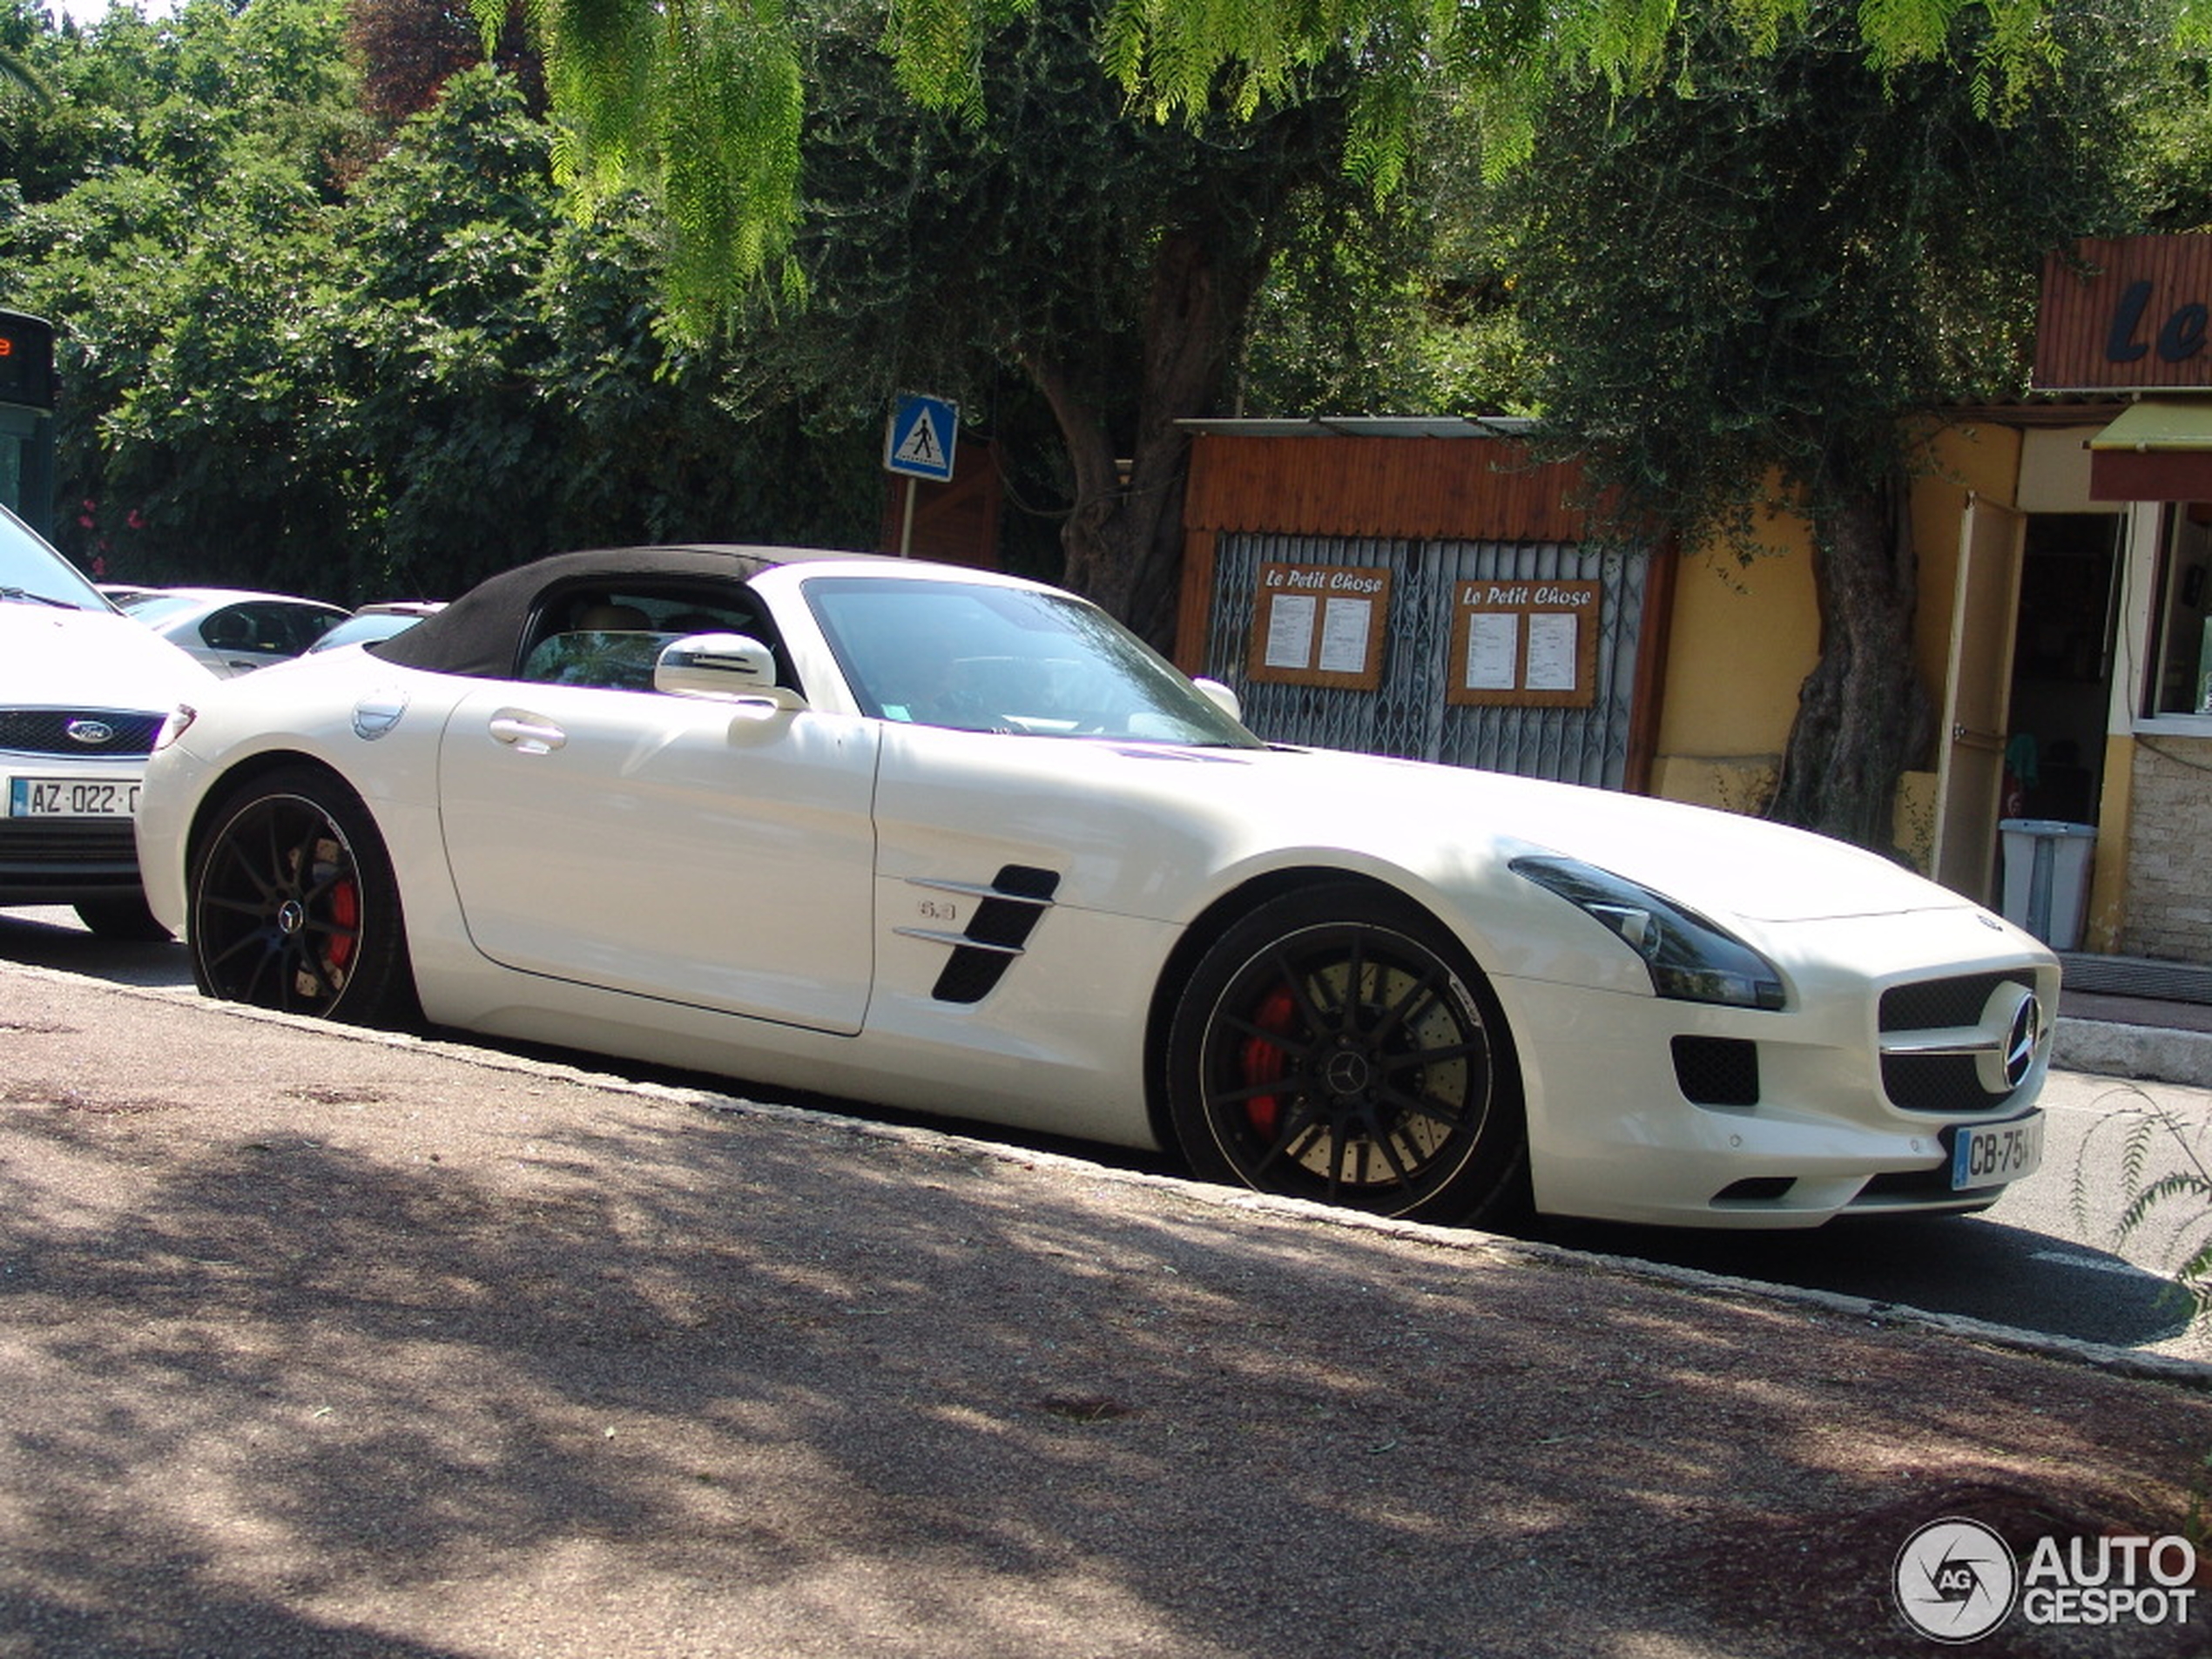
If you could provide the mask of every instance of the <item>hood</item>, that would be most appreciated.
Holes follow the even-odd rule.
[[[1921,910],[1973,907],[1969,900],[1879,854],[1826,837],[1723,811],[1619,792],[1455,767],[1312,751],[1278,751],[1254,758],[1253,772],[1278,774],[1290,799],[1304,803],[1279,821],[1286,825],[1313,819],[1315,802],[1346,803],[1326,811],[1349,844],[1383,852],[1416,827],[1429,837],[1488,840],[1507,858],[1523,851],[1544,850],[1595,864],[1710,916],[1790,922]]]
[[[84,708],[166,713],[181,698],[215,682],[215,677],[179,648],[120,614],[0,601],[0,705]]]

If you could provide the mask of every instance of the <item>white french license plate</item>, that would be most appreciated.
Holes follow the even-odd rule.
[[[1954,1190],[1989,1187],[2006,1184],[2036,1171],[2042,1158],[2045,1119],[2040,1111],[2021,1118],[1984,1126],[1961,1126],[1953,1130],[1950,1184]]]
[[[45,779],[20,777],[11,779],[8,811],[11,818],[130,817],[136,813],[140,786],[137,780],[126,779]]]

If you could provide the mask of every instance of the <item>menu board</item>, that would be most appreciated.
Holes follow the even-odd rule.
[[[1387,616],[1392,576],[1388,570],[1360,567],[1268,563],[1260,570],[1247,671],[1249,679],[1372,691],[1379,686],[1383,635]]]
[[[1595,704],[1601,583],[1592,581],[1520,581],[1474,580],[1459,582],[1454,587],[1452,661],[1447,700],[1453,705],[1589,707]]]

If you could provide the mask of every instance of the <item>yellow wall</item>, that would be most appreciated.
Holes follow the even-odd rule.
[[[1764,525],[1762,540],[1775,550],[1746,564],[1724,552],[1696,549],[1685,553],[1676,586],[1652,777],[1654,794],[1743,812],[1759,811],[1771,792],[1803,682],[1817,657],[1818,623],[1806,529],[1800,521],[1776,516]],[[1951,613],[1962,518],[1970,493],[2008,505],[2015,499],[2020,451],[2020,434],[2002,427],[1946,426],[1932,429],[1912,491],[1912,513],[1919,588],[1915,659],[1922,685],[1939,715],[1948,668]],[[1932,832],[1934,773],[1907,773],[1898,807],[1898,844],[1924,858]]]
[[[1809,548],[1801,522],[1770,516],[1761,526],[1761,541],[1775,550],[1746,563],[1727,550],[1687,550],[1676,576],[1651,789],[1658,796],[1749,813],[1760,810],[1771,792],[1802,682],[1817,658],[1818,628]]]

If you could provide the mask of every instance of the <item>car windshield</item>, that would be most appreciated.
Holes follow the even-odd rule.
[[[878,718],[959,729],[1204,746],[1256,747],[1258,740],[1158,656],[1096,608],[1066,596],[984,584],[918,578],[837,577],[807,582],[807,599],[864,711]]]
[[[105,611],[109,605],[91,582],[10,515],[0,511],[0,602],[44,603],[90,610]]]
[[[195,594],[156,591],[145,594],[131,596],[119,601],[119,608],[139,621],[151,626],[176,617],[206,608],[208,601]]]

